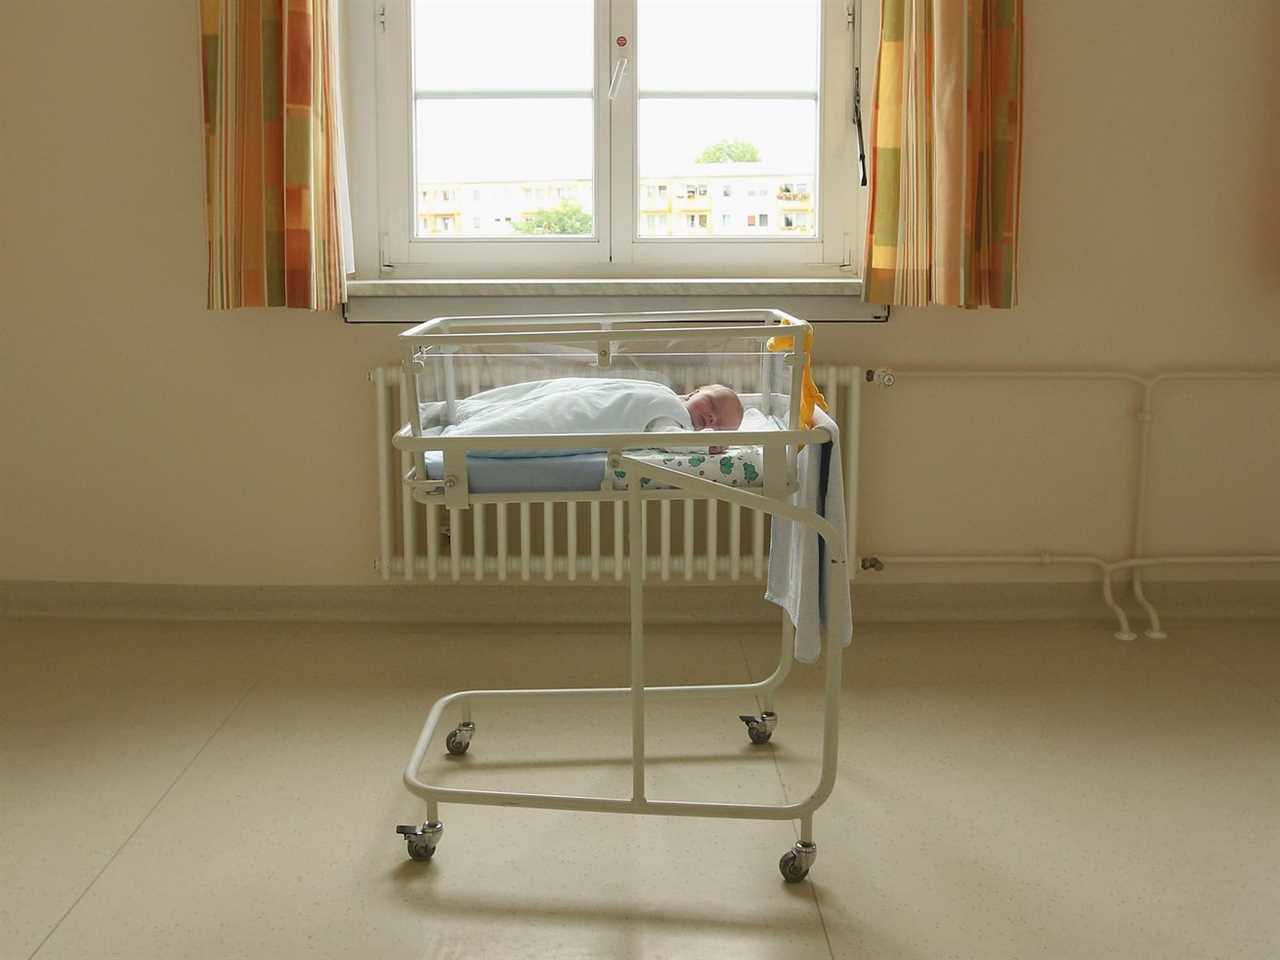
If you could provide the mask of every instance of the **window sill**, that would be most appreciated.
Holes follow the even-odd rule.
[[[776,307],[809,319],[874,321],[882,319],[883,307],[862,303],[862,280],[849,278],[698,278],[650,279],[620,278],[612,279],[423,279],[351,281],[348,285],[349,303],[343,315],[350,322],[415,322],[434,316],[516,313],[561,313],[761,306]],[[616,298],[628,298],[620,305]]]
[[[857,279],[831,278],[760,279],[746,278],[705,279],[618,279],[428,279],[351,281],[348,286],[350,297],[463,297],[486,296],[736,296],[861,296],[862,282]]]

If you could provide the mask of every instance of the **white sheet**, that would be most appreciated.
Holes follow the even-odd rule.
[[[665,422],[686,430],[691,429],[690,418],[681,398],[667,385],[650,381],[619,378],[563,377],[513,384],[483,391],[457,402],[455,423],[446,427],[443,436],[471,436],[606,433],[641,433],[653,429],[654,423]],[[565,455],[577,451],[479,450],[473,455],[491,457],[516,457]]]
[[[794,656],[800,662],[813,663],[818,659],[824,641],[831,636],[847,647],[852,637],[852,613],[848,566],[833,567],[818,534],[806,525],[774,516],[772,523],[766,598],[784,608],[795,627]],[[815,410],[815,426],[828,430],[833,437],[829,444],[806,446],[798,455],[798,488],[791,498],[791,503],[805,510],[815,510],[842,531],[846,530],[845,504],[838,427],[821,409]]]

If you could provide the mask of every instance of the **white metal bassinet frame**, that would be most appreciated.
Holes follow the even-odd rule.
[[[804,428],[799,424],[802,374],[807,363],[808,324],[775,310],[727,310],[672,313],[561,315],[521,317],[438,318],[403,332],[405,385],[417,400],[424,344],[447,352],[469,343],[594,343],[600,363],[608,366],[613,343],[643,339],[661,340],[675,336],[794,337],[784,359],[791,372],[789,429],[763,432],[733,431],[663,434],[663,446],[758,445],[764,449],[763,490],[727,486],[638,459],[626,451],[653,447],[654,434],[590,434],[486,437],[425,436],[415,416],[394,436],[395,447],[412,454],[413,465],[403,479],[416,501],[468,508],[467,449],[606,449],[609,467],[599,491],[588,494],[591,498],[628,503],[627,549],[630,578],[630,687],[459,691],[442,697],[431,707],[403,775],[407,789],[427,802],[427,822],[397,827],[413,860],[431,860],[443,833],[438,804],[445,802],[546,809],[660,815],[800,821],[800,839],[778,864],[788,882],[803,880],[816,858],[812,816],[833,790],[838,760],[838,716],[841,687],[842,645],[829,637],[826,646],[822,766],[818,786],[805,800],[785,804],[716,803],[649,799],[645,790],[645,699],[650,696],[762,696],[762,714],[740,716],[753,743],[767,744],[778,722],[773,695],[790,671],[793,652],[791,631],[784,613],[779,664],[768,678],[754,683],[662,686],[644,686],[644,542],[641,536],[644,501],[662,492],[641,483],[646,479],[697,496],[724,501],[805,524],[823,537],[832,583],[846,582],[849,575],[846,533],[815,512],[794,506],[786,497],[795,489],[796,456],[802,445],[829,441],[826,430]],[[582,696],[630,697],[632,710],[632,796],[628,798],[540,794],[434,786],[419,778],[426,752],[447,710],[458,707],[460,718],[445,740],[450,754],[466,753],[476,730],[470,706],[479,701]],[[428,478],[425,452],[442,452],[443,478]],[[544,491],[504,494],[504,500],[519,502],[545,498]],[[614,489],[610,480],[616,470],[625,476],[626,489]],[[857,483],[855,470],[845,483]]]

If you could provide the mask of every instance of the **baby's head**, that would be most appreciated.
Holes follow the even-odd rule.
[[[683,398],[684,405],[689,413],[693,428],[697,430],[705,429],[734,430],[740,426],[743,418],[743,407],[741,401],[733,390],[721,384],[713,384],[700,387]]]

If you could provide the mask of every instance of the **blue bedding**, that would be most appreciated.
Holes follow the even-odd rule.
[[[478,494],[525,492],[591,491],[600,489],[607,465],[607,454],[599,451],[551,457],[467,457],[469,490]],[[633,451],[629,454],[651,463],[691,475],[738,487],[761,486],[763,468],[761,448],[756,446],[737,446],[718,454],[661,450]],[[442,479],[442,455],[438,452],[427,452],[428,475],[434,479]],[[612,486],[616,489],[626,489],[622,476],[614,476]],[[646,478],[641,485],[647,487],[652,484]]]
[[[607,453],[595,452],[553,457],[511,457],[505,458],[469,457],[467,463],[468,484],[471,493],[490,494],[529,491],[586,491],[599,489],[607,464]],[[433,479],[442,479],[442,454],[429,451],[426,455],[429,476]]]

